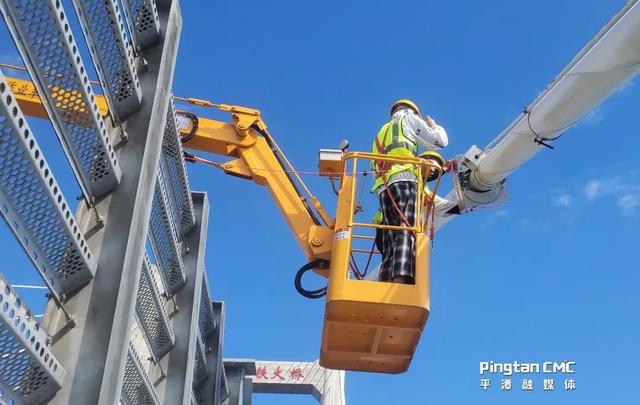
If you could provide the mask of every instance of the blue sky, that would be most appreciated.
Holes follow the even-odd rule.
[[[637,254],[640,226],[640,124],[638,79],[616,93],[557,142],[555,151],[544,151],[510,177],[510,199],[502,208],[458,217],[439,232],[432,255],[431,282],[431,315],[409,372],[395,376],[348,372],[346,385],[348,404],[426,403],[565,404],[630,403],[637,395],[640,330],[638,319],[640,275]],[[451,143],[442,153],[449,158],[475,144],[485,146],[521,111],[624,4],[624,0],[451,2],[407,1],[400,6],[381,1],[268,2],[248,1],[182,2],[184,25],[174,85],[174,94],[258,108],[276,138],[298,170],[315,170],[319,148],[335,147],[342,138],[349,138],[353,150],[369,149],[373,137],[387,117],[388,106],[397,98],[410,97],[447,129]],[[212,206],[206,264],[213,298],[227,302],[225,357],[311,361],[318,356],[324,303],[301,298],[293,289],[293,275],[305,260],[267,191],[252,183],[228,177],[207,166],[189,165],[192,189],[208,191]],[[479,361],[537,362],[576,360],[576,392],[563,392],[561,375],[556,377],[556,392],[542,392],[542,376],[534,376],[535,392],[521,392],[519,376],[514,376],[514,391],[500,393],[498,376],[487,393],[480,388]],[[38,138],[70,196],[78,194],[47,124],[30,120]],[[23,260],[2,254],[0,269],[13,283],[39,283],[34,270]],[[332,211],[334,197],[326,180],[308,176],[304,179]],[[256,405],[316,403],[312,398],[260,395],[253,400]],[[0,240],[8,253],[16,246],[4,226],[0,228]],[[3,31],[2,60],[11,61],[15,53]],[[200,115],[229,119],[209,110],[195,109]],[[33,292],[24,293],[37,306],[40,299]]]

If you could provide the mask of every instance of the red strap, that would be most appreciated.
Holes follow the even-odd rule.
[[[382,177],[384,182],[385,191],[390,199],[395,210],[400,217],[403,223],[408,227],[412,227],[408,220],[397,204],[389,190],[388,180],[386,174],[388,170],[388,164],[391,162],[383,161],[376,161],[376,170],[378,173],[378,175]],[[374,140],[376,150],[378,154],[385,154],[385,151],[377,135]],[[388,128],[385,132],[385,139],[388,134]]]
[[[389,186],[386,180],[386,175],[385,177],[385,191],[387,194],[396,212],[400,217],[401,221],[405,224],[404,225],[410,228],[412,226],[402,211],[393,197],[389,189]]]
[[[388,162],[382,161],[377,161],[375,162],[376,170],[380,176],[384,176],[388,168]],[[380,142],[377,135],[374,140],[376,151],[379,154],[384,154],[384,148]],[[385,136],[386,138],[386,134],[385,132]]]
[[[374,141],[377,153],[380,154],[384,154],[384,149],[378,138],[378,136],[376,136]]]

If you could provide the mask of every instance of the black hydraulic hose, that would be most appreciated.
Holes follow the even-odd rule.
[[[336,196],[339,196],[339,192],[337,188],[333,178],[331,177],[329,177],[329,182],[330,180],[331,187],[333,191]]]
[[[316,225],[320,225],[321,223],[316,214],[311,208],[308,203],[306,199],[300,191],[298,186],[290,174],[286,169],[286,167],[279,154],[276,150],[270,139],[265,132],[260,129],[257,125],[253,125],[250,127],[259,134],[264,137],[267,143],[271,148],[275,156],[292,186],[300,198],[313,221]]]
[[[181,143],[186,143],[192,139],[195,135],[199,125],[199,120],[197,116],[193,113],[189,111],[184,111],[178,110],[177,112],[176,110],[176,115],[180,115],[184,116],[188,118],[192,121],[192,126],[191,130],[188,135],[185,136],[181,138]]]
[[[326,295],[327,291],[327,286],[314,290],[306,290],[302,285],[302,276],[308,271],[322,266],[326,266],[329,262],[321,259],[317,259],[306,264],[299,269],[296,274],[294,282],[295,287],[298,292],[303,296],[307,298],[313,299],[317,299],[322,297]]]

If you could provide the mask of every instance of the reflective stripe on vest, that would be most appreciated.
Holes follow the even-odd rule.
[[[372,148],[372,152],[379,154],[386,154],[398,156],[416,156],[418,148],[417,144],[404,135],[403,126],[404,116],[399,119],[395,119],[384,125],[375,138]],[[416,170],[413,165],[405,164],[395,164],[391,165],[387,161],[372,165],[374,169],[378,174],[377,179],[374,184],[372,191],[376,189],[384,183],[384,178],[380,174],[386,175],[388,177],[404,171],[409,171],[415,174]]]
[[[391,143],[385,146],[383,153],[387,154],[394,149],[399,148],[404,148],[409,150],[413,154],[417,154],[417,144],[414,143],[406,137],[404,136],[404,132],[402,126],[404,116],[398,120],[394,120],[392,124],[392,139]]]
[[[408,150],[413,156],[418,152],[417,144],[412,141],[404,135],[402,125],[404,117],[399,118],[401,119],[396,119],[387,123],[378,134],[375,139],[374,147],[376,148],[375,153],[384,154],[389,154],[393,149],[402,148]],[[389,133],[390,126],[391,128],[392,135],[390,143],[386,144]],[[382,141],[380,141],[380,136],[383,135]]]

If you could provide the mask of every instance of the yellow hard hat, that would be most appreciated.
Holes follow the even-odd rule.
[[[394,111],[399,107],[402,106],[406,106],[414,110],[417,115],[421,116],[421,115],[420,111],[417,105],[412,101],[408,99],[400,99],[393,103],[390,110],[390,114],[393,115]]]
[[[444,159],[441,155],[434,151],[425,151],[418,156],[419,158],[427,160],[434,160],[441,166],[445,166],[446,164],[446,159]]]
[[[446,165],[446,161],[441,155],[436,152],[432,151],[425,151],[417,157],[431,162],[435,162],[440,168],[440,171],[433,166],[426,166],[426,165],[422,167],[422,174],[424,181],[429,182],[436,180],[442,173],[442,168]]]

